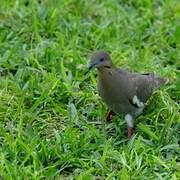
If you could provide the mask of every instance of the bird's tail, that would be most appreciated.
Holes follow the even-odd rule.
[[[155,76],[154,79],[154,90],[156,90],[162,85],[166,85],[169,81],[169,80],[163,77]]]

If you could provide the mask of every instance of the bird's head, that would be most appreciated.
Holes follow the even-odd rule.
[[[112,66],[112,62],[110,57],[108,53],[103,51],[99,51],[94,53],[93,53],[91,57],[90,63],[88,68],[88,72],[89,71],[94,68],[99,68],[97,69],[106,68],[110,68]]]

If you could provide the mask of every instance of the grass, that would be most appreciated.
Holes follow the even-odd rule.
[[[5,179],[98,179],[180,179],[180,115],[179,111],[180,93],[180,5],[179,0],[127,0],[92,1],[78,0],[33,0],[29,1],[17,0],[0,0],[0,128],[0,178]],[[126,125],[122,116],[114,116],[113,123],[109,124],[105,121],[106,106],[102,102],[97,94],[95,72],[85,77],[84,75],[90,54],[94,51],[101,49],[106,50],[110,52],[114,63],[119,66],[139,72],[154,72],[170,79],[170,83],[154,94],[147,104],[145,111],[136,121],[136,128],[134,137],[128,142],[126,135]]]

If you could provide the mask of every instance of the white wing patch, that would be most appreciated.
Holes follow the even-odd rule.
[[[140,101],[136,95],[133,97],[133,102],[132,100],[133,104],[135,104],[140,108],[144,107],[144,103]]]

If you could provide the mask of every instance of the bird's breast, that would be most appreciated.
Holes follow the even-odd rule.
[[[98,90],[99,94],[104,102],[108,105],[107,106],[115,112],[118,113],[125,113],[133,110],[131,106],[132,106],[129,102],[127,95],[130,87],[129,88],[129,83],[127,78],[123,76],[123,77],[115,72],[105,71],[107,72],[102,72],[98,74]]]
[[[120,104],[123,99],[123,88],[120,80],[113,76],[111,72],[107,72],[107,73],[102,75],[98,75],[98,90],[99,94],[105,103],[110,107],[114,104]]]

